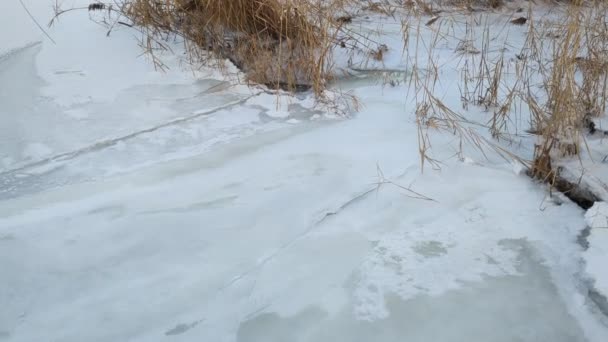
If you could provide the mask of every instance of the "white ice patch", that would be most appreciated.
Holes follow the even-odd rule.
[[[608,229],[608,203],[602,202],[597,202],[589,209],[585,215],[586,222],[592,230],[595,229]]]
[[[295,102],[295,98],[291,96],[280,94],[275,95],[266,93],[262,93],[258,95],[253,97],[246,102],[247,105],[252,106],[257,106],[263,108],[265,114],[271,117],[276,118],[287,118],[289,115],[289,104]]]
[[[221,77],[220,73],[211,69],[199,69],[189,68],[182,55],[183,45],[176,43],[172,45],[173,53],[156,52],[156,56],[163,65],[163,69],[158,68],[139,45],[139,41],[132,29],[116,24],[111,30],[95,21],[102,21],[104,13],[93,13],[85,11],[76,11],[63,14],[48,30],[57,44],[44,44],[37,59],[38,74],[48,83],[42,90],[43,95],[53,98],[56,103],[65,108],[93,102],[111,102],[123,91],[138,85],[162,84],[167,85],[192,84],[196,78]],[[48,22],[52,16],[52,5],[49,4],[45,14],[40,16],[42,22]],[[73,6],[86,6],[91,2],[87,0],[75,0]],[[61,4],[63,10],[71,8],[72,3]]]
[[[486,242],[480,236],[470,235],[468,240],[459,239],[448,230],[427,234],[423,228],[411,232],[393,234],[379,241],[372,256],[365,261],[360,268],[355,291],[355,313],[358,319],[371,321],[386,318],[390,314],[385,304],[385,297],[390,294],[396,294],[405,300],[421,294],[436,296],[461,287],[466,282],[480,282],[486,276],[501,276],[517,274],[516,265],[517,252],[511,249],[503,248],[497,244],[485,246]]]

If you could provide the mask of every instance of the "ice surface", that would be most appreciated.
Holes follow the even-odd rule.
[[[7,53],[20,48],[26,45],[41,41],[43,39],[43,34],[33,21],[29,17],[18,0],[9,0],[0,2],[0,13],[3,13],[2,27],[5,31],[0,36],[0,55]],[[50,18],[52,3],[35,0],[21,0],[25,4],[35,19],[44,27]]]
[[[362,98],[364,109],[350,118],[329,118],[307,98],[281,97],[281,107],[275,104],[277,97],[256,89],[247,89],[206,69],[194,74],[175,60],[170,75],[158,74],[145,59],[133,58],[140,52],[129,32],[119,31],[101,43],[89,38],[106,39],[104,30],[77,15],[51,31],[58,43],[16,44],[23,47],[0,59],[0,323],[0,341],[212,341],[216,342],[333,341],[607,341],[608,331],[600,315],[591,309],[581,261],[584,254],[576,239],[586,225],[582,211],[571,203],[553,201],[542,187],[515,171],[509,162],[486,160],[472,150],[464,158],[454,158],[459,142],[448,135],[438,136],[433,145],[445,168],[421,173],[413,112],[404,102],[404,86],[384,87],[366,78],[336,84]],[[397,54],[390,54],[387,62],[400,75],[407,75]],[[398,185],[409,187],[433,200],[416,199]],[[124,65],[114,68],[116,48]],[[594,268],[587,258],[587,273]]]
[[[385,295],[384,302],[389,314],[383,319],[368,321],[358,320],[349,306],[333,316],[320,308],[312,306],[288,317],[282,317],[274,313],[261,313],[239,325],[237,342],[275,342],[292,340],[293,331],[303,331],[301,341],[313,341],[326,342],[338,340],[345,341],[468,341],[472,340],[497,341],[526,341],[539,340],[562,341],[584,341],[583,333],[573,320],[555,290],[548,271],[530,252],[530,247],[526,241],[511,240],[503,242],[518,251],[518,270],[520,274],[515,276],[487,277],[481,282],[467,284],[466,288],[455,289],[438,296],[420,294],[406,300],[396,294]]]
[[[604,202],[596,202],[593,207],[589,209],[585,216],[590,230],[588,238],[587,236],[588,249],[585,253],[586,271],[592,280],[594,289],[598,295],[598,304],[604,311],[608,312],[608,301],[605,299],[608,298],[608,271],[606,265],[608,258],[608,204]]]
[[[419,340],[457,336],[501,340],[513,338],[594,341],[602,332],[585,313],[585,306],[576,306],[564,293],[575,294],[576,281],[570,277],[577,270],[575,237],[584,225],[579,211],[572,205],[547,204],[544,211],[537,210],[546,195],[531,182],[514,174],[472,164],[454,164],[448,173],[437,172],[419,173],[417,155],[402,148],[415,142],[415,130],[398,111],[387,109],[399,107],[398,96],[364,87],[374,108],[349,121],[327,122],[308,127],[284,127],[270,133],[238,139],[201,154],[92,182],[78,183],[2,202],[0,206],[5,303],[1,327],[10,341],[36,341],[41,331],[58,340],[161,340],[169,336],[177,340],[256,341],[262,332],[269,342],[286,335],[308,341],[355,337],[360,340],[391,341],[400,334]],[[437,203],[406,198],[397,188],[385,185],[375,192],[379,164],[385,176],[412,187],[435,199]],[[114,162],[110,153],[102,160]]]

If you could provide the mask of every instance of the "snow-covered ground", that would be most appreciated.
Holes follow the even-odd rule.
[[[608,321],[590,293],[589,274],[602,274],[606,252],[602,225],[592,219],[604,211],[600,203],[588,214],[561,196],[549,197],[546,189],[520,173],[517,166],[498,158],[485,159],[474,148],[459,156],[459,139],[441,133],[433,137],[433,154],[443,163],[440,171],[428,167],[421,173],[414,109],[405,98],[406,85],[384,86],[371,77],[339,84],[359,97],[364,107],[351,117],[338,118],[315,107],[310,95],[282,100],[291,103],[277,108],[274,95],[239,83],[208,69],[194,71],[181,63],[179,54],[163,56],[171,69],[166,73],[158,72],[142,54],[132,31],[120,29],[105,37],[106,29],[89,21],[85,11],[68,15],[49,31],[55,45],[33,27],[17,0],[0,3],[0,13],[15,13],[10,18],[26,32],[8,37],[0,61],[0,341],[308,341],[608,341]],[[51,7],[34,0],[26,2],[41,22],[48,20]],[[389,43],[400,45],[398,20],[383,24]],[[387,56],[385,67],[407,72],[407,64],[394,53]],[[585,252],[578,238],[588,224],[593,226],[588,239],[591,247]],[[454,59],[448,42],[438,50],[443,65]],[[605,279],[594,276],[593,293],[606,291]],[[448,95],[446,101],[458,100],[459,94]],[[458,73],[448,65],[445,72]]]

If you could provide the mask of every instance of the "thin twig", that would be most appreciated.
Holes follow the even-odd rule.
[[[30,18],[38,27],[46,36],[52,43],[56,45],[56,43],[48,33],[48,31],[47,33],[33,16],[24,3],[23,0],[19,0],[19,1],[23,8],[26,12]]]

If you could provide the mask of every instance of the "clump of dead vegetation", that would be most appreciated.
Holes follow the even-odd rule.
[[[551,60],[549,67],[543,69],[544,88],[546,92],[546,103],[537,116],[535,131],[542,137],[536,146],[534,160],[531,170],[533,176],[554,185],[561,183],[559,169],[552,162],[561,158],[579,157],[587,136],[593,133],[594,119],[605,114],[607,99],[608,79],[606,66],[608,65],[608,27],[606,23],[607,6],[601,3],[587,4],[576,2],[569,5],[564,20],[560,23],[549,23],[550,31],[558,33],[549,45]]]
[[[352,35],[343,27],[350,22],[348,14],[350,9],[362,6],[362,2],[354,0],[118,0],[113,3],[92,2],[86,10],[107,14],[103,20],[108,26],[125,25],[138,30],[142,33],[142,45],[158,67],[163,68],[162,59],[156,57],[156,51],[169,49],[168,41],[175,37],[182,38],[191,61],[195,64],[202,64],[212,61],[214,66],[222,68],[216,61],[228,59],[247,75],[247,80],[253,83],[266,85],[270,88],[296,91],[312,89],[316,95],[321,95],[332,75],[332,52],[335,47],[349,48],[364,38]],[[57,9],[57,15],[67,12]]]
[[[247,74],[250,81],[267,85],[273,88],[285,88],[289,90],[312,87],[317,93],[323,89],[328,67],[328,56],[337,31],[331,29],[333,24],[327,16],[317,16],[323,12],[323,7],[313,7],[306,1],[256,0],[234,0],[230,1],[214,0],[132,0],[126,2],[122,9],[125,15],[132,20],[135,25],[144,29],[148,40],[159,37],[168,33],[177,34],[185,38],[190,55],[202,61],[209,56],[230,59],[233,63]]]

